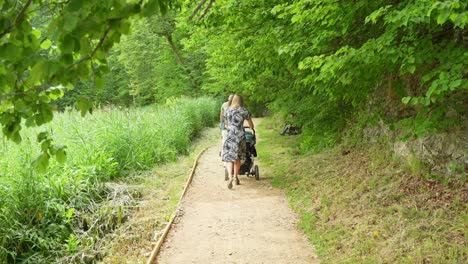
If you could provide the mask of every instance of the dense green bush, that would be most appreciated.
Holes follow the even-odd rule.
[[[105,227],[95,228],[103,221],[120,222],[118,212],[108,212],[97,204],[106,198],[107,190],[103,183],[124,175],[129,171],[148,169],[155,165],[175,159],[178,154],[186,153],[192,138],[204,127],[213,125],[218,113],[218,102],[208,98],[198,99],[174,99],[164,105],[154,105],[141,108],[125,109],[105,108],[83,118],[76,112],[68,112],[56,115],[53,122],[47,126],[55,141],[67,145],[67,161],[63,164],[52,161],[46,174],[40,174],[34,170],[32,163],[39,152],[39,147],[35,140],[35,130],[24,131],[23,142],[19,145],[9,141],[4,141],[0,150],[0,262],[49,263],[61,256],[74,253],[80,248],[93,247],[94,238],[113,229],[116,223],[109,224]]]

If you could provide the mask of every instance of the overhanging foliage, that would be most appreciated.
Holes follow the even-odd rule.
[[[407,131],[407,136],[420,136],[442,129],[453,127],[466,113],[466,100],[468,83],[466,66],[468,61],[466,25],[468,20],[467,1],[454,0],[444,1],[421,0],[415,1],[342,1],[328,0],[316,1],[306,0],[290,1],[272,0],[268,1],[248,0],[244,1],[225,0],[216,2],[203,24],[192,37],[208,54],[207,71],[213,81],[203,87],[207,90],[220,93],[231,91],[239,92],[260,103],[268,103],[271,108],[285,112],[296,112],[306,128],[329,127],[339,132],[353,114],[365,105],[374,104],[374,109],[393,122],[401,120],[398,124]]]

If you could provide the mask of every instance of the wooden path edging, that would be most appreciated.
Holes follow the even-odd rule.
[[[196,168],[198,164],[198,161],[201,156],[208,148],[205,148],[199,153],[194,162],[190,173],[185,186],[179,200],[176,211],[172,214],[171,219],[167,224],[164,230],[153,249],[151,254],[147,262],[147,264],[152,264],[156,258],[163,243],[175,219],[178,214],[179,208],[183,198],[185,195],[189,186],[192,181]]]

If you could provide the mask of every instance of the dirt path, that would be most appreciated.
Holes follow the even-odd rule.
[[[215,146],[208,149],[201,157],[191,185],[181,205],[180,212],[156,260],[157,263],[175,264],[180,263],[302,263],[312,264],[319,262],[312,248],[306,238],[295,227],[298,220],[295,214],[291,210],[281,191],[271,187],[267,179],[268,175],[261,175],[261,164],[259,164],[261,181],[244,176],[240,177],[241,185],[234,185],[233,189],[229,190],[224,179],[224,169],[219,156],[220,146]]]

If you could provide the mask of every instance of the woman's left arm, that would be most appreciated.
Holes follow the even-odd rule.
[[[254,129],[254,124],[251,118],[247,120],[249,126],[253,131]]]

